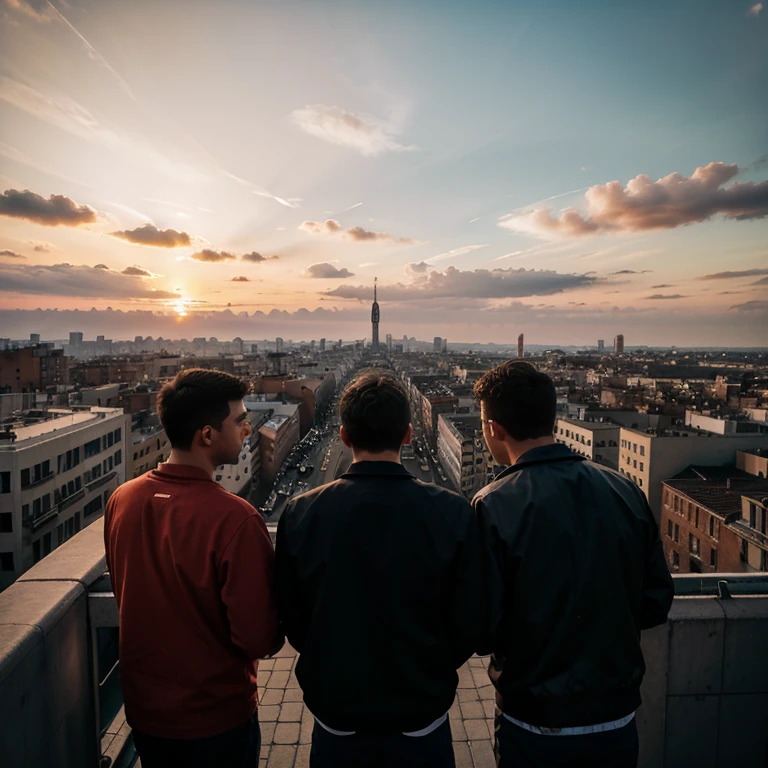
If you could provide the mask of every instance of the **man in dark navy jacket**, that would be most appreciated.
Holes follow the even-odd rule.
[[[494,482],[478,493],[474,500],[486,556],[489,608],[484,652],[493,652],[488,673],[497,690],[496,752],[500,767],[588,766],[594,768],[636,766],[639,744],[634,717],[645,667],[640,644],[640,631],[665,622],[673,597],[673,585],[660,544],[658,528],[642,491],[619,473],[585,460],[553,439],[557,396],[552,381],[528,362],[509,361],[486,373],[474,388],[480,402],[485,440],[497,463],[508,466]]]
[[[457,494],[414,478],[399,462],[400,447],[412,438],[407,394],[398,379],[372,371],[357,378],[346,389],[340,403],[342,441],[353,449],[354,463],[340,479],[290,500],[279,522],[276,546],[278,609],[288,640],[300,653],[296,671],[306,704],[316,718],[310,764],[313,768],[353,766],[454,766],[448,711],[454,700],[458,680],[456,670],[473,654],[479,642],[484,613],[481,552],[475,519],[470,504]]]

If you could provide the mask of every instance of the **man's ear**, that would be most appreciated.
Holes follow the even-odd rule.
[[[409,423],[408,427],[402,441],[401,445],[408,445],[412,443],[413,429],[412,424]]]
[[[200,431],[200,441],[203,446],[210,446],[212,443],[212,427],[206,424]]]
[[[491,437],[496,440],[503,443],[508,436],[508,434],[504,427],[496,421],[492,420],[488,424]]]
[[[347,447],[351,448],[352,444],[350,440],[347,432],[344,426],[341,424],[339,432],[340,438],[343,444]]]

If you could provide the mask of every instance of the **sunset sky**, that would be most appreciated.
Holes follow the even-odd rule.
[[[206,0],[0,0],[0,336],[65,338],[71,329],[123,339],[141,335],[355,339],[368,336],[374,275],[378,277],[382,335],[507,342],[524,332],[529,343],[592,344],[623,331],[628,344],[765,346],[768,319],[768,6],[732,0],[653,0],[638,3],[397,0]]]

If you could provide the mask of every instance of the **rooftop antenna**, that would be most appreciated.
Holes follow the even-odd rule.
[[[377,277],[375,277],[374,280],[374,302],[378,301],[377,300]]]

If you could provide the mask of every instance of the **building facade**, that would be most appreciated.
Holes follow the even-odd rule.
[[[490,455],[483,439],[481,418],[477,416],[440,414],[438,420],[437,452],[439,461],[446,475],[457,491],[470,500],[487,482]]]
[[[596,421],[581,421],[573,419],[558,419],[555,426],[555,439],[560,443],[565,445],[578,454],[584,456],[590,460],[613,469],[618,469],[619,451],[621,425]]]
[[[108,497],[125,479],[128,421],[121,408],[92,408],[83,411],[52,410],[40,420],[13,427],[0,435],[0,590],[6,587],[38,561],[81,529],[102,515]]]

